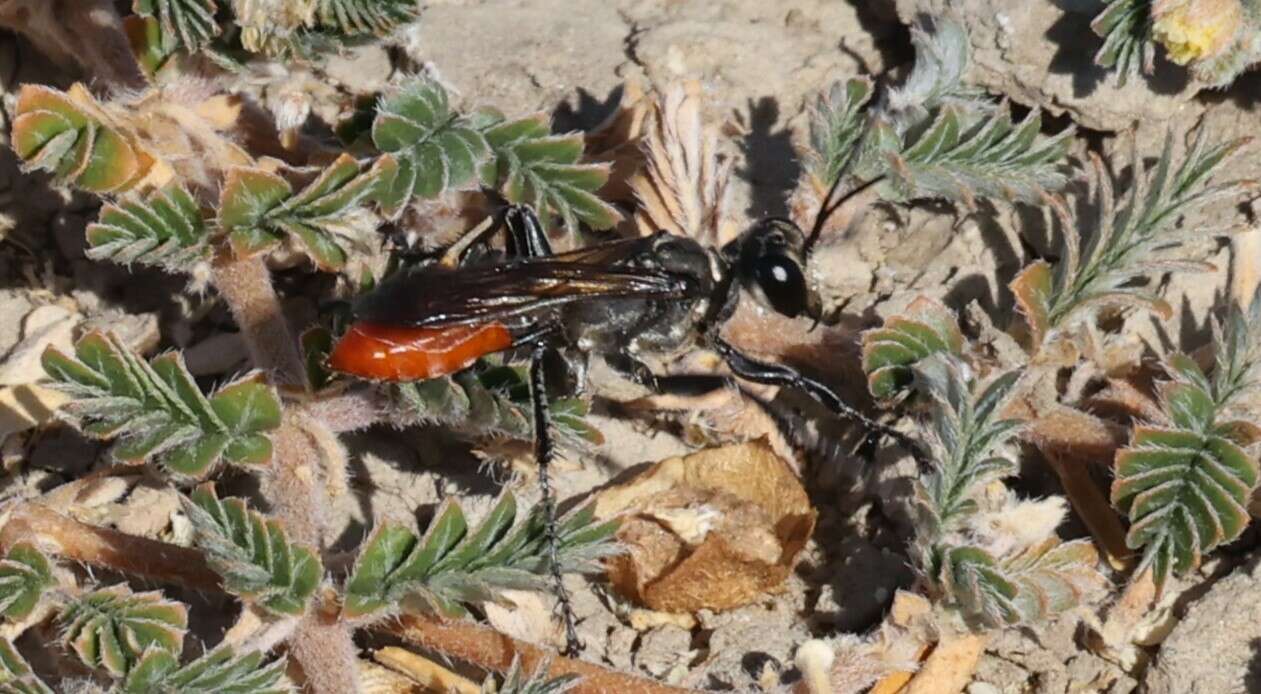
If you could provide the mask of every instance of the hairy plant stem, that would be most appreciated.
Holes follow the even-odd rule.
[[[275,384],[310,390],[303,362],[262,256],[242,259],[219,258],[214,264],[211,281],[232,312],[255,366],[267,372]],[[322,463],[324,457],[317,441],[300,424],[303,415],[289,410],[272,438],[275,453],[263,482],[263,492],[294,541],[322,550],[327,519],[324,511],[331,506]],[[320,610],[318,604],[298,625],[289,641],[290,650],[306,677],[308,688],[317,694],[336,694],[359,691],[357,657],[351,627]]]
[[[302,359],[297,344],[285,318],[281,304],[272,284],[269,271],[262,256],[239,259],[225,257],[217,258],[212,267],[212,283],[229,308],[239,328],[255,367],[266,371],[276,385],[309,389]]]

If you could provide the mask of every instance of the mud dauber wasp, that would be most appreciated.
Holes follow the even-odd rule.
[[[864,184],[828,206],[836,187],[826,197],[809,238],[790,219],[765,218],[720,249],[709,248],[692,239],[662,232],[646,237],[614,240],[554,255],[542,225],[529,206],[506,206],[497,222],[470,234],[458,256],[393,275],[354,306],[355,321],[334,348],[329,365],[336,370],[375,380],[414,381],[442,376],[467,368],[484,355],[519,347],[531,349],[529,375],[535,436],[534,448],[547,526],[552,575],[563,614],[568,654],[579,648],[572,612],[557,562],[555,505],[548,474],[553,451],[547,392],[547,357],[560,349],[571,350],[578,356],[600,353],[609,364],[641,384],[657,391],[671,390],[672,377],[656,376],[638,357],[642,354],[660,354],[702,345],[717,352],[736,376],[750,381],[800,389],[833,412],[861,423],[873,435],[885,435],[916,452],[909,438],[860,414],[827,386],[787,366],[760,361],[743,353],[720,336],[718,328],[734,313],[742,288],[769,308],[790,317],[817,314],[817,304],[803,272],[809,248],[830,213],[870,184]],[[506,230],[505,256],[486,262],[469,262],[468,252],[500,229]],[[580,358],[570,365],[579,384],[584,378]]]

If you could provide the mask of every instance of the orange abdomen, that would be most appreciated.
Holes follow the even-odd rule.
[[[387,325],[368,322],[355,322],[335,346],[328,362],[332,369],[370,379],[393,381],[412,381],[429,379],[457,372],[473,364],[480,357],[512,346],[513,339],[507,328],[499,323],[423,328]]]

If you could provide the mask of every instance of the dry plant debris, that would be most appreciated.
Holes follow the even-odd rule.
[[[1236,204],[1256,195],[1250,142],[1210,123],[1171,126],[1159,151],[1045,116],[1024,93],[988,94],[973,84],[1004,65],[974,59],[965,4],[902,27],[875,2],[840,31],[867,34],[884,25],[880,53],[860,57],[890,74],[836,74],[784,109],[788,129],[767,131],[757,105],[733,127],[723,73],[690,74],[698,58],[681,42],[657,61],[638,52],[660,34],[745,23],[772,37],[830,33],[840,3],[795,0],[782,12],[763,3],[615,3],[626,25],[620,101],[580,114],[536,100],[502,110],[479,105],[508,80],[533,94],[570,77],[547,73],[565,51],[540,38],[541,54],[506,58],[486,39],[487,83],[452,83],[417,36],[429,12],[412,0],[136,0],[128,3],[0,0],[0,24],[24,35],[5,86],[12,174],[0,178],[7,206],[43,210],[0,237],[0,383],[0,692],[664,692],[711,688],[894,694],[1027,689],[1042,680],[1031,659],[1053,660],[1066,690],[1121,692],[1138,685],[1200,590],[1255,556],[1258,465],[1256,230],[1241,237]],[[735,244],[756,211],[785,208],[796,218],[759,223],[782,234],[800,225],[805,309],[783,312],[761,284],[741,278],[739,306],[713,306],[714,334],[630,374],[575,340],[562,387],[541,391],[520,350],[481,355],[460,371],[420,382],[378,384],[329,369],[355,299],[417,265],[485,261],[508,247],[484,235],[507,204],[531,207],[547,240],[561,251],[664,231],[714,250],[713,262],[749,263]],[[1261,55],[1261,4],[1253,0],[1108,0],[1083,36],[1116,81],[1158,87],[1163,70],[1232,93],[1206,105],[1237,101]],[[565,514],[512,477],[535,437],[535,409],[546,405],[568,465],[550,468]],[[811,378],[742,382],[723,359],[726,344]],[[859,432],[798,406],[800,385],[855,406],[872,428]],[[852,268],[828,265],[828,258],[860,258],[871,270],[868,305],[822,294]],[[586,648],[575,658],[554,653],[571,602]],[[532,0],[539,12],[569,22],[588,4]],[[782,160],[794,162],[775,202],[759,187]],[[1228,260],[1233,284],[1206,298],[1189,287],[1218,281]],[[702,392],[652,392],[664,382],[713,384]],[[896,268],[901,243],[931,267]],[[976,273],[994,290],[982,297],[967,282]],[[1010,642],[1028,637],[1039,645],[1013,655]]]

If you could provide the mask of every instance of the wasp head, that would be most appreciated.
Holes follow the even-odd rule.
[[[741,285],[762,304],[788,317],[803,315],[817,318],[819,313],[818,300],[804,275],[806,237],[794,222],[781,218],[769,218],[760,221],[724,247],[721,253],[731,265]]]

